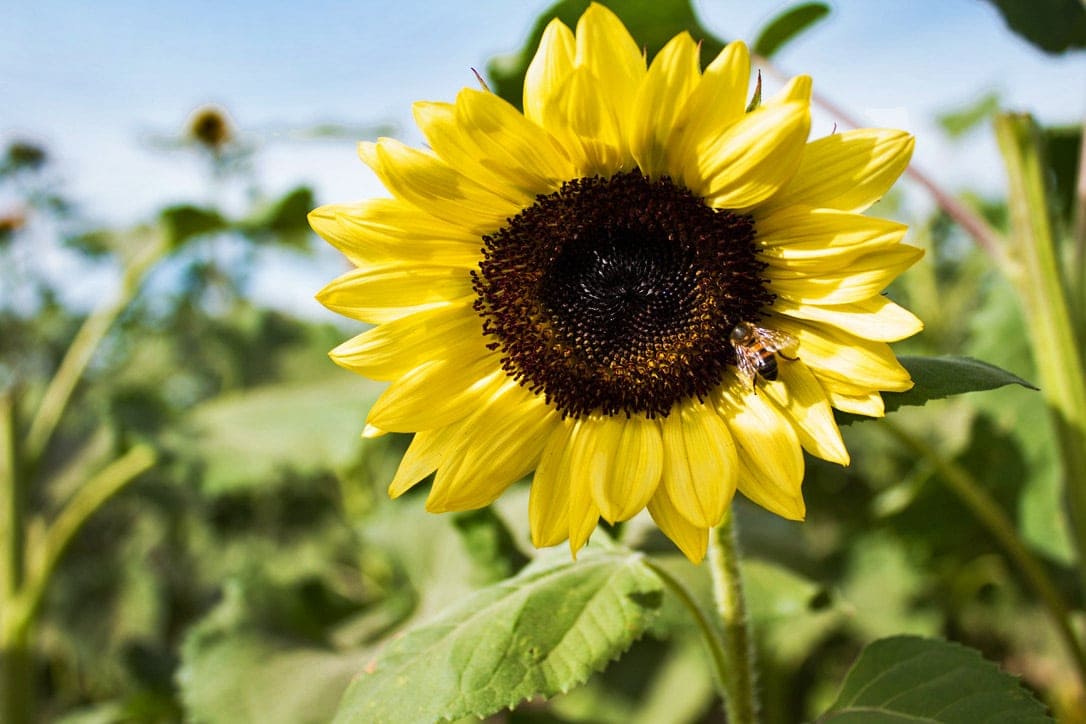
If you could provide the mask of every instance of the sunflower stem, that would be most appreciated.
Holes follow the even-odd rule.
[[[709,568],[712,576],[714,597],[723,632],[725,707],[729,724],[756,724],[758,720],[758,705],[756,693],[756,666],[753,638],[747,613],[739,562],[739,552],[733,512],[730,508],[720,526],[710,531],[708,555]]]
[[[660,565],[650,559],[646,559],[646,565],[651,568],[690,613],[708,649],[716,674],[717,688],[722,698],[727,698],[726,681],[728,681],[726,656],[719,630],[698,603],[696,597],[683,585],[681,581]]]
[[[1042,390],[1056,434],[1057,445],[1061,455],[1064,488],[1079,566],[1080,586],[1086,588],[1086,370],[1069,302],[1070,298],[1060,271],[1060,259],[1053,232],[1045,188],[1042,144],[1039,129],[1031,116],[1024,114],[1001,114],[995,118],[994,127],[1008,175],[1008,197],[1011,215],[1013,252],[1022,261],[1022,272],[1009,277],[1017,289],[1023,305]]]
[[[986,491],[981,483],[964,467],[941,455],[926,442],[889,420],[883,420],[879,425],[914,454],[932,466],[947,486],[989,532],[1022,574],[1026,582],[1041,602],[1075,663],[1082,681],[1086,681],[1086,653],[1071,624],[1071,608],[1047,573],[1041,561],[1029,551],[1020,538],[1012,521]]]
[[[0,652],[0,721],[18,724],[31,721],[33,713],[33,686],[29,631],[13,627],[15,603],[23,584],[25,570],[25,480],[20,471],[17,427],[16,394],[14,389],[10,388],[0,391],[0,549]]]
[[[34,471],[59,422],[76,387],[99,345],[118,316],[124,311],[135,296],[148,272],[168,251],[168,244],[160,237],[156,242],[148,245],[127,264],[123,272],[120,290],[115,298],[98,307],[83,323],[66,352],[57,370],[48,383],[26,437],[24,448],[27,470]]]

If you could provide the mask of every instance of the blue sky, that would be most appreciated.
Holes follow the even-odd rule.
[[[484,68],[487,58],[516,50],[537,15],[550,1],[478,0],[456,3],[402,0],[392,3],[319,1],[311,2],[161,2],[45,0],[8,4],[0,53],[0,144],[17,137],[39,140],[51,150],[69,190],[93,216],[125,224],[147,218],[166,202],[207,199],[208,185],[197,160],[151,148],[147,136],[178,131],[193,108],[211,101],[226,106],[242,128],[263,129],[259,174],[268,190],[283,190],[303,180],[314,185],[322,202],[349,201],[381,193],[372,176],[356,159],[353,140],[302,144],[277,141],[268,129],[296,128],[327,120],[356,124],[397,122],[406,141],[419,142],[410,124],[410,103],[417,99],[451,99],[462,85],[473,84],[470,67]],[[932,116],[996,88],[1008,107],[1032,111],[1046,122],[1075,123],[1086,117],[1086,55],[1048,57],[1006,31],[996,11],[983,0],[933,0],[905,2],[836,1],[831,18],[785,49],[777,60],[786,70],[812,74],[818,90],[874,125],[900,126],[918,135],[916,160],[951,188],[969,185],[998,193],[1003,179],[990,135],[981,134],[960,145],[948,144],[932,123]],[[764,22],[789,3],[694,0],[703,24],[722,37],[752,40]],[[288,283],[273,272],[270,285],[282,292],[284,284],[308,304],[319,271]],[[830,133],[835,119],[823,115],[815,120],[813,135]]]

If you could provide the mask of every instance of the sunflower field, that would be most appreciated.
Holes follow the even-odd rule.
[[[1078,85],[1056,100],[1078,123],[1007,103],[998,89],[962,97],[913,129],[907,113],[866,113],[837,102],[834,83],[900,44],[933,42],[884,25],[843,50],[823,35],[853,2],[764,2],[752,31],[730,31],[708,1],[564,0],[534,7],[524,33],[491,41],[507,51],[460,69],[463,83],[401,109],[362,104],[345,119],[262,128],[235,120],[227,102],[202,104],[168,131],[141,131],[144,150],[187,176],[125,174],[116,149],[102,148],[96,177],[156,203],[137,223],[108,221],[86,204],[48,134],[0,123],[0,723],[353,723],[688,724],[1086,721],[1086,152],[1083,143],[1086,7],[1080,0],[976,0],[988,32]],[[290,154],[350,160],[358,152],[359,193],[324,192],[320,178],[267,183]],[[354,77],[392,87],[413,74],[408,47]],[[398,8],[359,10],[423,29],[450,19],[435,7],[415,18]],[[792,64],[799,44],[832,58],[827,81]],[[0,50],[0,74],[51,77],[49,69]],[[913,3],[885,13],[915,29],[942,3]],[[249,7],[239,45],[280,30]],[[310,102],[350,110],[350,87],[334,100],[313,80]],[[994,160],[995,183],[968,160],[977,148]],[[239,53],[221,73],[262,74]],[[964,166],[921,164],[936,146]],[[848,97],[893,97],[894,88],[860,87]],[[929,77],[917,84],[953,83],[952,65]],[[300,309],[288,290],[302,285],[314,304]],[[81,91],[39,83],[41,97]],[[215,23],[169,31],[193,39]],[[125,16],[125,3],[104,3],[101,13]]]

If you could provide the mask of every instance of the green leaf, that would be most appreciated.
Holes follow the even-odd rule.
[[[459,512],[453,515],[452,522],[463,538],[464,549],[476,565],[482,582],[487,583],[499,581],[511,576],[528,562],[527,557],[518,549],[512,533],[491,506],[481,509]]]
[[[328,721],[334,712],[335,703],[347,686],[358,664],[367,654],[363,651],[339,651],[261,629],[253,604],[246,598],[254,594],[236,580],[226,587],[224,601],[188,633],[182,648],[182,664],[177,677],[186,711],[186,720],[209,724],[240,722],[260,722],[270,724],[318,723]]]
[[[310,232],[307,217],[308,212],[317,205],[311,188],[300,186],[289,191],[281,197],[262,206],[252,216],[238,223],[239,230],[257,242],[272,243],[305,249]]]
[[[1044,51],[1051,53],[1061,53],[1069,49],[1086,47],[1086,7],[1081,0],[988,0],[999,10],[1010,29]]]
[[[820,721],[835,724],[887,724],[909,722],[938,722],[942,724],[974,724],[978,722],[1004,722],[1008,723],[1049,722],[1044,707],[1029,694],[1016,679],[982,658],[978,652],[954,643],[909,636],[898,636],[877,641],[866,647],[847,675],[836,701]]]
[[[1034,390],[1038,388],[1020,377],[993,365],[968,357],[941,356],[937,357],[904,356],[898,359],[911,375],[914,385],[910,390],[903,392],[884,392],[883,397],[887,414],[904,406],[923,406],[929,401],[970,392],[990,390],[1014,384]],[[837,421],[842,425],[869,418],[849,414],[837,413]]]
[[[196,440],[176,439],[175,444],[195,443],[205,460],[204,491],[219,494],[264,484],[272,476],[287,469],[303,475],[346,465],[357,452],[365,414],[378,394],[379,385],[348,375],[338,374],[329,380],[306,384],[270,385],[218,397],[197,407],[187,420]]]
[[[763,28],[753,46],[753,53],[769,59],[782,47],[829,14],[830,8],[823,2],[809,2],[791,7],[778,15]]]
[[[513,578],[477,592],[448,607],[440,618],[409,632],[391,644],[359,673],[341,702],[335,721],[372,724],[434,721],[470,716],[485,716],[534,696],[551,696],[582,683],[629,647],[646,629],[663,602],[662,584],[639,555],[620,549],[592,547],[572,562],[566,550],[556,550],[544,555]]]
[[[608,0],[605,4],[621,19],[638,44],[645,49],[650,60],[674,36],[685,30],[701,43],[701,60],[703,66],[719,53],[725,44],[701,25],[694,12],[690,0]],[[561,0],[540,14],[525,44],[518,53],[493,59],[488,63],[487,72],[490,88],[497,94],[518,108],[522,107],[523,81],[526,69],[534,55],[545,27],[553,18],[557,18],[573,29],[578,19],[591,4],[590,0]]]
[[[191,238],[202,235],[226,230],[230,224],[217,210],[186,204],[168,207],[160,212],[160,220],[171,247],[176,248]]]
[[[989,120],[1000,110],[1000,95],[994,91],[989,91],[973,102],[964,107],[940,114],[936,120],[950,138],[957,138],[976,128],[982,123]]]

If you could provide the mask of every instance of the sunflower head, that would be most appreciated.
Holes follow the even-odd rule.
[[[601,520],[626,521],[646,508],[662,530],[695,562],[705,554],[709,529],[721,521],[736,491],[785,518],[803,519],[803,451],[844,465],[849,461],[831,410],[883,415],[880,391],[909,389],[911,381],[886,344],[920,331],[920,321],[880,292],[923,253],[902,243],[905,226],[861,214],[894,183],[911,157],[912,137],[896,130],[861,129],[809,141],[811,81],[803,75],[748,112],[750,57],[743,42],[731,43],[703,70],[697,42],[685,32],[675,37],[649,63],[614,13],[593,3],[572,30],[557,20],[548,25],[525,77],[523,112],[485,90],[462,89],[454,103],[417,103],[414,111],[429,148],[416,150],[386,137],[359,147],[392,197],[319,208],[309,216],[313,227],[357,266],[322,290],[318,299],[335,311],[375,326],[331,352],[337,364],[391,384],[369,413],[367,433],[412,432],[415,436],[389,489],[394,498],[436,471],[426,507],[435,512],[485,507],[513,482],[532,473],[529,509],[533,543],[545,547],[567,540],[575,554]]]

